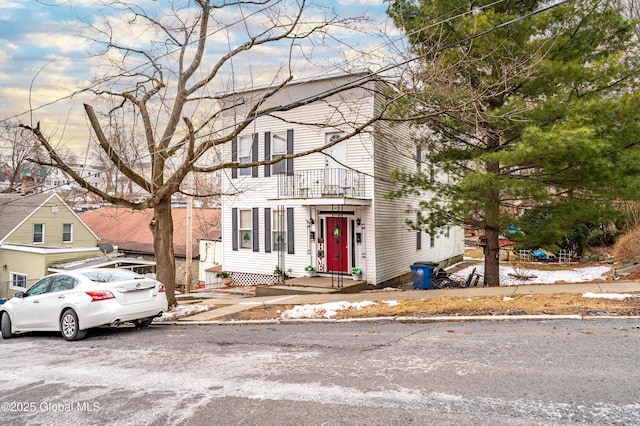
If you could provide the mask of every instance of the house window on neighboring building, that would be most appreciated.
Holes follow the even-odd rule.
[[[287,227],[285,211],[284,209],[274,209],[273,212],[272,229],[272,233],[273,251],[285,251],[287,246]]]
[[[33,229],[33,243],[36,244],[40,244],[44,243],[44,224],[34,224]]]
[[[72,242],[72,228],[73,230],[72,224],[63,224],[63,230],[62,241],[65,242]]]
[[[252,146],[253,136],[249,135],[244,136],[240,136],[238,139],[238,162],[241,164],[246,164],[251,162],[252,156]],[[252,168],[247,167],[239,169],[239,176],[251,176],[252,172]]]
[[[251,249],[252,247],[252,210],[239,210],[239,224],[238,228],[239,234],[240,248],[244,248]]]
[[[422,230],[421,232],[420,230],[416,232],[416,248],[417,250],[421,250],[422,246]]]
[[[435,245],[435,234],[433,233],[431,234],[430,235],[430,246],[432,249]]]
[[[283,155],[287,154],[287,132],[278,132],[272,134],[271,147],[271,161]],[[287,172],[286,161],[285,159],[271,165],[272,169],[272,174],[283,174]]]
[[[10,279],[11,287],[16,288],[22,289],[26,289],[27,285],[27,276],[23,274],[15,273],[12,272],[10,275]]]
[[[417,145],[416,148],[416,170],[419,175],[422,171],[422,147],[419,145]]]

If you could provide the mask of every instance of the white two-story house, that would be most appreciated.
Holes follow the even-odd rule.
[[[410,278],[410,266],[417,261],[439,262],[461,260],[464,249],[463,228],[453,225],[440,234],[431,236],[411,229],[406,224],[408,206],[415,206],[420,199],[389,199],[385,196],[394,188],[390,178],[391,171],[398,168],[409,170],[425,167],[407,126],[375,121],[362,131],[322,151],[284,160],[274,164],[228,170],[222,184],[223,268],[232,273],[234,285],[273,284],[275,268],[293,277],[303,276],[306,265],[313,265],[320,275],[348,276],[354,267],[362,270],[364,280],[373,285],[385,285]],[[276,107],[274,111],[258,118],[229,144],[224,153],[225,160],[237,161],[241,164],[277,158],[284,154],[299,154],[328,144],[352,133],[375,116],[385,101],[386,85],[379,81],[369,81],[362,86],[332,95],[325,99],[286,111],[278,111],[278,107],[361,80],[367,74],[349,74],[300,82],[264,99],[267,88],[232,94],[228,100],[225,126],[235,126],[246,110],[260,100],[263,108]]]

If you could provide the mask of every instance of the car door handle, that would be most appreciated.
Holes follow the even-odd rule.
[[[34,300],[33,303],[36,304],[41,302],[38,300]]]
[[[64,295],[60,295],[59,297],[58,295],[58,299],[63,299],[66,297]]]

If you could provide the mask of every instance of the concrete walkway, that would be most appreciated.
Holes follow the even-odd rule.
[[[539,294],[583,293],[631,293],[640,292],[640,282],[593,282],[589,283],[529,285],[432,290],[388,291],[381,290],[347,294],[340,294],[336,293],[324,294],[283,295],[260,297],[249,297],[221,292],[204,292],[192,293],[186,297],[178,297],[179,304],[197,304],[211,306],[209,311],[181,318],[175,322],[184,324],[214,322],[225,316],[264,305],[286,304],[291,305],[318,304],[343,301],[350,302],[397,300],[448,297],[472,297],[509,296]]]

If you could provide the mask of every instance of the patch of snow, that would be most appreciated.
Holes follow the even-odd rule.
[[[515,298],[506,296],[501,300],[506,301],[511,301],[515,300]]]
[[[284,311],[279,317],[283,319],[307,319],[330,318],[336,315],[338,311],[349,310],[358,310],[364,307],[376,305],[376,303],[369,301],[351,303],[344,301],[342,302],[338,302],[310,305],[299,305],[289,310]]]
[[[587,292],[582,295],[582,297],[587,298],[597,298],[615,300],[622,300],[628,298],[638,297],[637,295],[631,294],[620,294],[612,293],[614,294],[597,293]]]
[[[572,283],[587,282],[600,280],[604,280],[607,273],[611,272],[612,268],[608,266],[596,266],[576,268],[564,270],[550,271],[534,269],[520,268],[515,269],[512,266],[500,264],[500,286],[536,284]],[[475,267],[477,274],[484,275],[484,266],[481,262],[480,264],[470,266],[452,274],[465,281]],[[535,275],[534,279],[525,280],[516,278],[519,276],[531,276]]]
[[[188,316],[207,311],[209,310],[209,306],[197,304],[193,304],[191,305],[179,305],[172,308],[169,312],[165,312],[162,316],[155,319],[155,321],[172,321],[183,317]]]
[[[396,300],[389,300],[391,301],[386,301],[387,306],[391,307],[394,306],[398,306],[399,304],[400,303]]]

